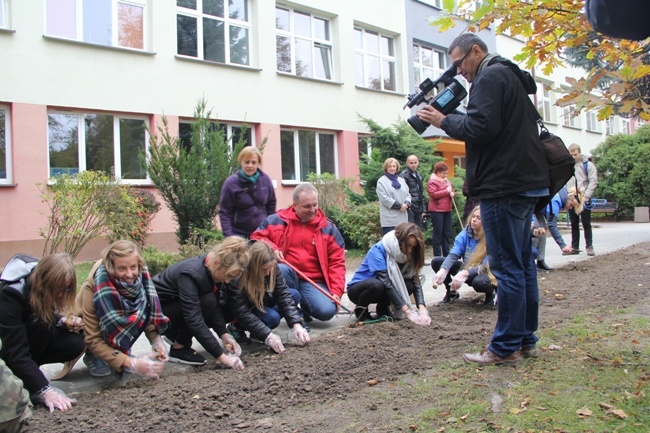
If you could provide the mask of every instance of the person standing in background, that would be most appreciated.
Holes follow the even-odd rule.
[[[449,168],[445,162],[440,162],[434,165],[434,170],[427,184],[427,190],[429,197],[429,202],[428,209],[433,228],[432,240],[434,257],[442,256],[446,257],[449,253],[452,231],[452,201],[456,194],[449,180],[447,179]]]
[[[394,158],[387,158],[383,165],[384,175],[379,178],[377,182],[376,191],[379,202],[380,212],[380,222],[382,229],[382,236],[394,229],[396,225],[403,222],[408,222],[408,216],[407,212],[411,205],[411,198],[408,187],[403,178],[398,175],[400,168],[399,162]]]
[[[584,232],[586,251],[589,256],[595,256],[595,252],[593,246],[593,238],[591,222],[591,207],[590,203],[598,183],[597,169],[593,163],[589,161],[587,157],[582,155],[579,144],[572,143],[568,148],[575,161],[574,176],[567,184],[567,189],[575,187],[582,193],[584,207],[581,213],[576,213],[575,209],[569,209],[569,216],[571,224],[571,231],[572,239],[571,243],[572,251],[570,254],[579,254],[580,232],[579,224],[581,219]]]
[[[416,224],[423,231],[423,218],[426,214],[426,203],[424,199],[424,191],[422,178],[418,172],[419,160],[417,156],[413,154],[407,157],[406,162],[406,168],[400,173],[400,177],[402,177],[407,184],[411,198],[411,207],[407,210],[408,218],[408,222]]]

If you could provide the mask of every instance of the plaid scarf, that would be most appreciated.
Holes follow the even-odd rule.
[[[102,263],[96,270],[93,302],[103,335],[109,345],[127,354],[134,343],[148,323],[153,323],[160,334],[169,326],[169,319],[163,315],[158,296],[146,266],[133,284],[128,284],[110,277],[105,267]]]

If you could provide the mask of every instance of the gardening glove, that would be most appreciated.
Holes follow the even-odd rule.
[[[162,372],[164,368],[164,364],[163,362],[151,359],[149,356],[142,356],[138,357],[131,357],[131,367],[128,368],[128,371],[134,374],[146,377],[157,378]]]
[[[241,356],[242,350],[240,346],[236,341],[233,336],[227,333],[223,335],[222,334],[221,338],[226,354],[233,355],[237,357]]]
[[[65,317],[61,317],[57,323],[57,327],[69,330],[67,331],[78,333],[83,329],[83,322],[82,318],[74,315],[70,315]]]
[[[167,347],[162,340],[160,336],[153,339],[151,346],[154,353],[155,352],[158,360],[165,362],[169,360]]]
[[[430,316],[426,307],[422,306],[419,310],[418,312],[422,323],[421,324],[425,326],[429,326],[431,324],[431,320]]]
[[[407,309],[405,312],[407,319],[416,324],[420,325],[424,325],[424,323],[416,310],[411,309]]]
[[[77,404],[77,400],[72,398],[67,397],[65,393],[61,389],[51,386],[50,386],[43,392],[38,393],[31,398],[35,404],[42,404],[48,408],[50,413],[57,409],[64,411],[73,408],[71,407]]]
[[[468,278],[468,272],[466,271],[461,271],[453,277],[451,284],[451,290],[458,290]]]
[[[441,268],[436,274],[434,278],[434,283],[435,285],[439,285],[443,283],[447,276],[448,272],[445,268]]]
[[[238,356],[233,355],[223,354],[218,359],[222,364],[234,370],[240,371],[244,369],[244,364]]]
[[[267,337],[265,341],[265,344],[277,353],[281,353],[285,350],[280,337],[274,333],[270,333]]]
[[[305,330],[301,324],[295,324],[292,329],[293,336],[299,343],[306,344],[310,342],[310,338],[309,333]]]

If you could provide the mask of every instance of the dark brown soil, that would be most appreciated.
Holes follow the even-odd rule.
[[[405,321],[339,329],[319,338],[304,348],[289,346],[284,354],[277,356],[266,350],[243,354],[246,369],[242,373],[224,369],[212,364],[185,375],[165,376],[158,381],[140,380],[126,381],[101,392],[76,395],[80,404],[69,412],[49,414],[38,409],[26,432],[241,432],[327,432],[350,431],[376,432],[388,431],[383,422],[393,416],[416,412],[426,403],[397,391],[390,393],[392,383],[404,381],[446,364],[461,363],[463,352],[476,351],[490,340],[496,315],[496,310],[487,310],[476,304],[477,295],[465,297],[450,305],[428,307],[434,323],[429,328],[422,328]],[[647,284],[650,279],[650,244],[641,244],[630,248],[569,265],[549,273],[540,274],[540,328],[554,326],[584,311],[615,303],[622,308],[648,305],[650,294]],[[368,381],[377,381],[379,386],[370,386]],[[379,398],[379,393],[387,394],[389,398]]]

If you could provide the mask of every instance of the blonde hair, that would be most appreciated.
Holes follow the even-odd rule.
[[[415,271],[417,274],[421,270],[424,264],[425,244],[423,235],[421,229],[416,224],[407,222],[398,224],[395,228],[395,237],[397,238],[401,251],[405,253],[409,238],[413,237],[417,240],[417,245],[413,249],[409,260],[412,264]]]
[[[473,267],[478,267],[479,273],[487,273],[490,283],[495,286],[497,285],[497,281],[495,277],[491,272],[489,267],[489,263],[483,265],[483,262],[487,254],[485,234],[482,224],[480,230],[473,231],[473,237],[478,240],[477,244],[474,251],[464,266],[465,269],[469,269]],[[480,206],[474,207],[467,220],[466,228],[471,228],[471,219],[475,212],[480,210]]]
[[[262,163],[262,154],[259,149],[251,146],[244,146],[238,155],[237,160],[240,165],[247,159],[249,159],[253,156],[256,156],[258,160],[258,164],[261,165]]]
[[[250,258],[247,241],[243,238],[236,236],[230,236],[225,239],[214,247],[208,254],[207,266],[213,277],[221,270],[224,274],[243,273],[248,266]]]
[[[385,171],[386,172],[389,165],[390,164],[394,162],[395,163],[397,167],[397,171],[399,172],[400,168],[400,164],[398,160],[394,158],[391,157],[391,158],[386,159],[384,163],[383,164],[383,171]]]
[[[101,256],[102,263],[106,268],[109,275],[114,277],[115,273],[114,262],[115,258],[129,257],[135,255],[137,256],[138,262],[138,271],[142,272],[146,264],[145,260],[136,244],[127,240],[118,240],[110,245],[102,251]]]
[[[574,187],[567,188],[568,197],[567,195],[567,207],[571,200],[574,204],[573,209],[576,214],[580,214],[584,208],[583,196],[582,192]]]
[[[67,315],[73,311],[76,293],[77,280],[74,265],[70,256],[65,253],[56,253],[44,257],[37,264],[30,276],[31,288],[29,299],[34,318],[42,320],[47,326],[53,326],[56,321],[56,314]],[[63,290],[63,297],[59,296]]]
[[[264,311],[264,307],[263,303],[265,292],[273,293],[275,287],[276,273],[276,266],[277,264],[274,252],[270,245],[262,241],[254,242],[249,250],[250,254],[250,262],[247,270],[242,276],[240,283],[240,289],[244,291],[247,297],[259,311]],[[265,277],[263,268],[269,264],[273,265],[271,269],[268,282]]]

